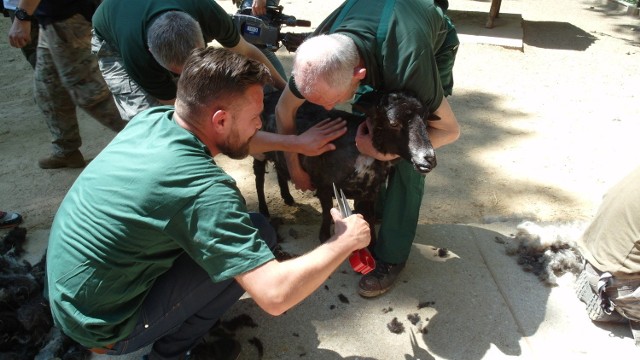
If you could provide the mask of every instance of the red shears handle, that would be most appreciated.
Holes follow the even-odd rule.
[[[354,271],[364,274],[371,272],[375,267],[375,261],[373,257],[367,249],[368,248],[364,248],[353,252],[349,259],[350,264]]]
[[[363,248],[352,253],[349,258],[350,265],[355,271],[364,274],[366,274],[375,269],[375,260],[367,248]],[[349,217],[352,213],[343,191],[338,189],[334,182],[333,186],[334,196],[337,201],[338,208],[343,217]]]

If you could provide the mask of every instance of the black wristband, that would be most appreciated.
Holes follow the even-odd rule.
[[[15,16],[18,20],[25,21],[29,21],[33,20],[33,16],[28,14],[25,9],[20,8],[16,8],[15,12]]]
[[[295,96],[300,99],[304,100],[306,98],[300,93],[299,89],[298,89],[294,79],[294,78],[293,74],[289,79],[288,84],[290,90],[293,94]]]

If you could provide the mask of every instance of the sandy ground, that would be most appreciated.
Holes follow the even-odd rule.
[[[453,95],[449,100],[462,127],[462,135],[457,142],[437,150],[438,167],[428,176],[420,224],[456,224],[489,223],[526,217],[546,222],[588,220],[594,213],[604,192],[638,164],[640,121],[639,94],[640,17],[626,15],[625,9],[604,0],[505,0],[502,5],[502,14],[516,14],[523,18],[524,46],[519,50],[483,44],[462,43],[454,72],[456,83]],[[5,37],[0,42],[0,109],[0,152],[3,162],[0,172],[0,209],[22,212],[29,234],[45,234],[63,197],[81,170],[75,169],[41,170],[36,161],[49,153],[50,136],[42,115],[32,98],[32,70],[17,49],[10,48]],[[320,225],[319,205],[312,193],[293,192],[297,206],[284,206],[271,175],[267,193],[271,214],[283,218],[285,224]],[[115,135],[79,110],[79,120],[84,143],[81,150],[87,159],[95,157]],[[316,24],[341,2],[333,0],[282,0],[286,13]],[[251,210],[257,210],[251,160],[234,161],[218,156],[217,161],[237,180]],[[490,0],[451,0],[451,9],[488,12]],[[308,232],[295,235],[307,239],[315,235],[315,226],[302,226]],[[291,57],[284,49],[277,54],[289,70]],[[7,34],[10,21],[4,18],[0,23],[0,33]],[[232,0],[220,0],[221,5],[233,13]],[[37,237],[44,248],[46,237]],[[295,28],[291,31],[309,31],[305,28]]]
[[[535,2],[508,0],[502,3],[502,13],[520,14],[523,18],[524,48],[519,50],[481,44],[462,44],[454,71],[456,83],[453,95],[449,100],[462,127],[462,135],[457,142],[437,150],[438,166],[428,177],[420,219],[421,223],[460,223],[483,222],[526,216],[545,221],[585,220],[593,214],[602,195],[608,187],[637,165],[639,122],[638,98],[640,41],[639,19],[603,0],[543,0]],[[81,170],[41,170],[36,161],[48,153],[50,137],[42,115],[32,98],[32,71],[18,50],[9,47],[5,36],[0,43],[0,95],[0,150],[4,164],[0,169],[0,209],[21,211],[28,229],[48,229],[61,199]],[[267,196],[273,214],[295,223],[315,223],[319,221],[319,205],[311,193],[293,192],[299,206],[284,206],[272,181]],[[84,143],[81,150],[89,160],[98,154],[115,135],[79,110],[80,125]],[[314,27],[340,1],[285,1],[281,2],[287,14],[312,21]],[[257,209],[250,158],[237,163],[221,157],[217,159],[238,181],[251,210]],[[451,0],[451,8],[488,12],[489,1]],[[289,70],[291,55],[282,49],[277,53]],[[0,32],[6,35],[10,22],[8,18],[0,21]],[[221,4],[232,13],[233,7],[230,0],[222,0]],[[294,31],[308,31],[308,28],[290,28]]]

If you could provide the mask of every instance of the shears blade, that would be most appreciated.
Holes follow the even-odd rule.
[[[338,208],[341,213],[343,217],[347,217],[353,214],[350,208],[346,197],[342,189],[338,190],[334,182],[333,185],[334,196],[337,200]]]

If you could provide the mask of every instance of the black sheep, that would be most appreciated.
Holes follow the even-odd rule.
[[[426,113],[420,101],[409,92],[392,92],[384,95],[369,94],[362,97],[359,103],[367,105],[357,108],[367,115],[360,115],[338,110],[328,111],[319,106],[306,102],[299,108],[296,117],[297,133],[303,132],[324,119],[341,117],[347,121],[347,133],[334,141],[336,149],[314,157],[300,155],[301,166],[308,173],[317,190],[316,197],[320,200],[323,218],[319,236],[321,242],[326,241],[330,236],[331,217],[329,211],[332,206],[333,184],[342,189],[347,197],[354,200],[355,212],[361,213],[370,224],[374,224],[374,204],[381,186],[385,181],[392,167],[392,161],[379,161],[360,153],[354,143],[358,126],[368,118],[372,129],[373,145],[380,152],[397,154],[413,164],[416,171],[426,174],[436,166],[435,152],[428,136],[426,122]],[[289,177],[283,153],[265,153],[266,160],[273,160],[275,164],[281,194],[286,204],[294,204],[287,185]],[[276,132],[275,117],[275,108],[280,92],[265,94],[263,118],[263,131]],[[264,194],[265,161],[255,159],[254,167],[260,212],[269,217]]]

